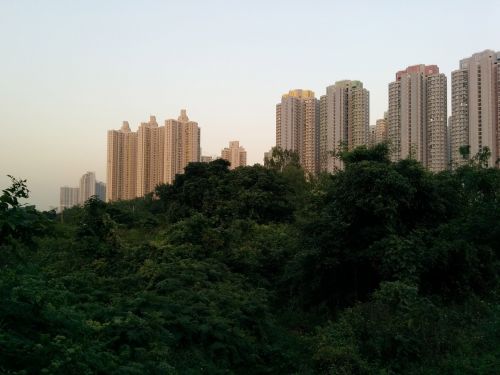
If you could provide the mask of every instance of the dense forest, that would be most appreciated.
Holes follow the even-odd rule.
[[[28,197],[29,181],[12,178],[12,185],[5,188],[0,196],[0,373],[5,374],[347,374],[500,374],[500,170],[486,167],[484,154],[472,158],[465,167],[433,174],[413,160],[390,161],[386,144],[340,154],[346,168],[332,175],[305,176],[293,155],[277,150],[267,165],[230,169],[225,160],[190,164],[172,185],[159,185],[154,193],[137,200],[105,203],[91,197],[83,207],[70,208],[59,215],[19,203]]]

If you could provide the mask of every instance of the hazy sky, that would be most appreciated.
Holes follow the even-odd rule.
[[[262,162],[263,155],[275,142],[275,106],[282,94],[293,88],[312,89],[319,98],[328,85],[343,79],[360,79],[370,92],[370,123],[381,117],[387,106],[387,86],[397,70],[419,63],[437,64],[450,80],[450,72],[458,66],[459,59],[485,49],[500,50],[500,1],[425,1],[256,1],[138,1],[48,1],[0,0],[0,189],[8,185],[7,173],[27,179],[31,194],[30,201],[42,209],[58,205],[60,185],[77,185],[79,177],[88,170],[95,171],[98,179],[105,181],[106,149],[106,130],[119,128],[123,120],[128,120],[133,130],[152,113],[161,125],[167,118],[177,118],[180,108],[186,108],[190,119],[198,122],[201,129],[202,155],[216,155],[231,140],[239,140],[247,150],[250,163]]]

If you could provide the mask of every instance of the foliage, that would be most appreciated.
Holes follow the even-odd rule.
[[[105,203],[91,197],[83,207],[75,207],[56,217],[19,202],[29,197],[25,180],[12,179],[12,186],[1,191],[0,204],[0,374],[336,374],[495,374],[500,366],[500,170],[487,167],[488,154],[474,156],[467,165],[450,172],[430,173],[414,160],[389,161],[387,144],[341,152],[344,169],[332,175],[305,176],[296,154],[276,148],[267,165],[229,169],[226,160],[192,164],[170,185],[159,185],[154,193],[135,200]]]
[[[20,241],[26,244],[32,244],[34,237],[43,235],[49,232],[50,230],[48,221],[44,215],[36,210],[34,206],[27,206],[20,203],[20,200],[29,198],[29,191],[26,185],[26,180],[19,180],[9,175],[12,185],[2,191],[2,195],[0,195],[0,247],[9,245],[16,241]]]
[[[298,152],[282,148],[277,146],[272,148],[271,153],[271,157],[265,159],[265,167],[278,171],[282,172],[289,168],[300,168],[300,160]]]

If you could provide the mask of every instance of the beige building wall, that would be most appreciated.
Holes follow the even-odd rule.
[[[197,123],[192,121],[189,121],[186,115],[187,122],[183,123],[184,125],[184,130],[182,143],[183,151],[183,162],[181,174],[184,170],[188,163],[195,162],[199,162],[201,157],[200,136],[200,130]],[[185,115],[185,109],[184,112]]]
[[[320,139],[325,138],[326,147],[322,148],[323,155],[319,155],[321,160],[326,160],[326,171],[333,172],[337,169],[343,168],[343,164],[339,158],[336,157],[331,153],[340,151],[342,147],[346,147],[350,150],[362,145],[367,145],[369,141],[369,92],[363,86],[362,82],[358,81],[345,80],[336,82],[334,85],[327,87],[327,91],[325,100],[326,114],[326,126],[322,126],[323,133],[326,129],[326,136],[320,134]]]
[[[422,64],[409,67],[396,73],[396,81],[389,84],[388,136],[391,149],[391,157],[394,161],[407,158],[413,158],[419,161],[426,167],[434,171],[444,170],[446,166],[447,99],[446,88],[446,76],[439,73],[439,68],[434,65],[427,66]]]
[[[319,118],[320,113],[319,102],[316,98],[308,98],[303,101],[303,110],[302,108],[303,119],[302,128],[300,134],[299,155],[301,164],[305,171],[312,174],[317,174],[319,171]]]
[[[467,162],[460,153],[460,147],[469,145],[469,124],[468,85],[468,74],[467,70],[458,70],[453,72],[452,73],[452,96],[451,94],[452,115],[450,121],[450,143],[451,165],[453,169]]]
[[[275,143],[277,147],[282,147],[281,138],[282,134],[281,127],[281,111],[282,111],[281,107],[281,103],[280,103],[276,105],[276,141]]]
[[[448,168],[447,155],[447,123],[448,119],[447,112],[447,80],[445,74],[436,74],[428,77],[426,84],[426,98],[427,96],[426,121],[427,126],[425,135],[426,143],[426,165],[430,171],[437,172],[442,171]]]
[[[324,172],[327,171],[328,156],[327,137],[327,96],[323,94],[320,98],[319,105],[320,108],[319,113],[319,166],[320,171]]]
[[[165,149],[168,151],[165,153],[164,168],[164,178],[167,183],[172,183],[177,173],[181,173],[182,163],[182,152],[181,147],[182,131],[181,124],[175,120],[171,119],[165,121]]]
[[[381,143],[387,141],[388,136],[387,131],[387,121],[384,117],[384,119],[379,119],[376,121],[375,130],[375,136],[374,143],[376,144]]]
[[[175,175],[184,173],[184,169],[188,163],[200,161],[201,154],[200,145],[200,130],[197,123],[189,120],[185,110],[182,110],[180,115],[177,120],[170,119],[165,121],[165,133],[164,176],[165,182],[170,184],[175,180]]]
[[[137,132],[131,132],[128,122],[124,121],[120,130],[108,130],[107,167],[106,201],[126,200],[136,198],[137,154]]]
[[[298,152],[301,165],[307,172],[315,174],[319,171],[319,131],[320,121],[319,117],[320,113],[319,103],[312,91],[299,89],[292,90],[282,96],[281,103],[277,104],[276,109],[276,146],[285,150],[289,150]]]
[[[394,161],[400,160],[401,156],[401,97],[401,87],[400,82],[396,81],[389,84],[388,96],[389,94],[388,103],[388,118],[387,122],[389,147],[391,160]]]
[[[466,162],[460,157],[459,150],[461,146],[470,146],[470,155],[473,156],[486,147],[490,148],[491,154],[488,165],[493,166],[500,155],[499,146],[500,133],[499,128],[499,79],[498,66],[500,62],[500,53],[492,50],[485,51],[473,54],[471,57],[461,60],[459,69],[452,73],[452,114],[451,145],[452,165],[456,166]]]
[[[106,180],[107,189],[106,192],[106,202],[115,201],[121,199],[119,191],[120,191],[120,183],[122,178],[123,170],[120,170],[120,155],[123,151],[123,147],[120,136],[121,132],[116,130],[109,130],[107,133],[107,157]]]
[[[376,125],[370,125],[369,130],[369,137],[368,146],[372,147],[373,146],[376,144]]]
[[[120,130],[108,130],[107,182],[106,195],[107,202],[124,199],[132,199],[153,192],[157,185],[172,182],[176,174],[183,173],[185,166],[190,162],[200,161],[200,130],[196,122],[189,121],[184,109],[177,120],[167,120],[164,126],[158,126],[155,116],[151,116],[149,122],[141,123],[137,132],[131,132],[128,122],[124,122]]]
[[[229,147],[225,148],[221,151],[221,158],[226,160],[230,162],[230,166],[229,169],[234,169],[241,166],[246,166],[247,160],[247,155],[246,151],[243,147],[239,145],[239,141],[229,141]]]
[[[150,121],[141,124],[138,130],[137,135],[137,187],[136,196],[140,197],[153,191],[157,185],[163,182],[164,136],[165,128],[159,127],[154,116],[150,116]]]

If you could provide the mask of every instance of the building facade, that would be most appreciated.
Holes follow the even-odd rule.
[[[150,116],[150,121],[141,123],[137,132],[137,153],[136,192],[135,196],[140,197],[154,190],[157,185],[163,182],[163,164],[165,144],[165,128],[158,126],[155,116]]]
[[[316,174],[319,170],[319,138],[320,134],[319,123],[319,101],[316,99],[313,91],[297,89],[290,91],[282,96],[281,103],[276,105],[276,146],[286,150],[296,151],[299,155],[300,163],[306,172]]]
[[[459,69],[452,72],[452,115],[450,127],[450,145],[451,163],[453,168],[467,162],[461,154],[461,148],[467,148],[470,156],[475,155],[486,147],[492,152],[488,162],[488,166],[495,166],[500,154],[500,93],[500,75],[499,71],[500,59],[500,53],[492,50],[484,50],[460,61]]]
[[[384,142],[386,142],[388,137],[387,130],[387,112],[384,113],[384,117],[383,119],[379,119],[376,121],[374,143],[376,144]]]
[[[337,82],[326,89],[326,94],[320,98],[320,108],[319,112],[320,122],[320,135],[319,139],[320,147],[320,153],[319,158],[321,162],[320,170],[330,172],[343,167],[341,160],[334,154],[344,148],[351,150],[356,147],[369,144],[370,139],[369,116],[369,91],[365,89],[360,81],[345,80]]]
[[[376,125],[370,125],[369,128],[369,135],[368,146],[372,147],[373,146],[376,144]]]
[[[80,178],[79,187],[79,204],[84,205],[87,200],[92,196],[96,195],[96,180],[94,172],[87,172]]]
[[[79,204],[79,188],[77,187],[69,187],[65,186],[60,188],[60,197],[59,212],[62,212],[65,208],[70,208]]]
[[[181,113],[177,120],[170,119],[165,121],[165,154],[163,167],[164,167],[164,182],[170,184],[174,181],[176,175],[184,173],[184,168],[191,162],[199,162],[201,157],[200,138],[200,130],[197,123],[189,120],[185,110],[181,110]]]
[[[440,171],[447,168],[447,89],[446,76],[439,72],[439,68],[435,65],[414,65],[396,73],[396,80],[389,84],[388,138],[390,142],[392,161],[408,158],[413,158],[420,162],[431,171]]]
[[[229,147],[225,148],[221,151],[221,158],[226,160],[230,162],[230,168],[231,170],[241,166],[247,166],[247,152],[243,147],[239,145],[239,141],[229,141]]]
[[[95,185],[95,194],[100,200],[105,202],[106,200],[106,184],[103,182],[97,181]]]
[[[172,183],[176,174],[182,174],[187,163],[200,161],[200,130],[197,123],[189,120],[185,110],[181,110],[181,114],[177,120],[165,120],[165,126],[159,126],[155,117],[151,116],[148,122],[141,123],[136,133],[131,131],[128,122],[124,122],[120,130],[108,130],[106,201],[110,201],[131,199],[143,196],[153,191],[159,183]]]
[[[107,149],[107,178],[106,201],[127,200],[135,198],[137,193],[137,136],[137,132],[131,132],[130,127],[128,122],[124,121],[120,130],[108,130]]]

